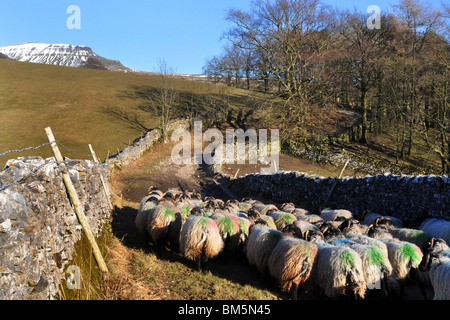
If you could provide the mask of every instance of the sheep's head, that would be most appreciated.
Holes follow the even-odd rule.
[[[317,230],[306,230],[303,234],[303,239],[310,242],[322,242],[324,238],[323,233]]]
[[[418,267],[420,271],[424,271],[429,270],[433,261],[433,260],[437,259],[440,253],[444,251],[449,250],[449,246],[447,244],[444,239],[438,238],[431,238],[424,246],[422,249],[424,254],[422,259],[421,262]]]
[[[261,217],[261,215],[259,211],[255,208],[253,208],[253,207],[249,209],[247,213],[248,217],[251,221],[255,221]]]
[[[288,224],[290,225],[286,225],[283,229],[282,232],[284,236],[292,236],[300,239],[304,239],[303,233],[302,233],[301,229],[293,224]]]
[[[376,238],[382,238],[383,236],[384,235],[389,233],[387,229],[387,228],[377,225],[370,225],[366,231],[369,237]]]
[[[291,202],[287,203],[283,203],[280,208],[282,210],[288,210],[295,209],[295,205]]]
[[[200,207],[194,206],[190,209],[190,215],[201,216],[205,215],[204,214],[204,212]]]
[[[394,226],[393,222],[391,218],[386,217],[382,216],[384,217],[380,217],[375,220],[375,225],[386,228],[393,228]]]
[[[337,227],[344,233],[349,233],[354,230],[359,231],[360,229],[360,225],[359,221],[351,218],[348,218]]]
[[[330,238],[334,236],[337,236],[342,235],[342,232],[336,227],[329,223],[325,222],[320,226],[320,231],[321,231],[324,237],[324,239]]]

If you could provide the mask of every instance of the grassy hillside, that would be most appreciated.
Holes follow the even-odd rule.
[[[146,108],[149,100],[143,96],[147,91],[151,95],[160,82],[160,77],[153,75],[126,73],[36,64],[6,60],[0,60],[0,116],[2,120],[0,128],[0,153],[13,149],[20,149],[48,142],[43,128],[50,126],[57,140],[78,153],[89,154],[88,144],[92,144],[98,156],[103,160],[109,152],[113,154],[147,130],[155,127],[159,121]],[[176,79],[174,88],[179,92],[180,102],[176,109],[176,116],[190,115],[192,105],[196,105],[196,113],[213,112],[218,108],[239,109],[252,104],[256,95],[243,90],[233,89],[220,85]],[[46,147],[41,149],[9,154],[0,158],[0,166],[3,166],[6,160],[20,156],[29,155],[52,156],[50,148]],[[75,156],[64,151],[63,156],[75,158]],[[131,119],[138,119],[138,124],[132,123]]]

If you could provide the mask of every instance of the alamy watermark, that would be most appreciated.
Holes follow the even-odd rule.
[[[67,269],[66,273],[70,274],[66,281],[66,285],[68,289],[72,290],[77,289],[77,290],[81,289],[81,272],[79,267],[74,265],[70,265]]]
[[[367,13],[371,14],[368,18],[366,22],[366,24],[367,28],[371,30],[376,29],[381,29],[381,10],[379,6],[375,5],[370,5],[367,9]]]
[[[71,5],[66,9],[67,14],[70,14],[66,22],[66,25],[69,30],[73,30],[75,29],[80,30],[81,28],[81,10],[79,6],[75,5]]]
[[[174,142],[181,141],[173,148],[171,156],[173,163],[178,165],[185,164],[200,164],[205,163],[209,165],[234,164],[257,164],[258,162],[269,167],[262,167],[260,172],[264,174],[270,174],[278,171],[280,146],[279,139],[279,129],[270,129],[270,149],[269,147],[268,129],[249,129],[245,131],[242,129],[227,129],[224,137],[223,133],[218,129],[212,128],[203,132],[202,121],[194,121],[194,135],[193,140],[190,131],[183,129],[175,130],[170,138]],[[204,148],[203,147],[203,142],[212,142]],[[192,149],[192,139],[194,144]]]

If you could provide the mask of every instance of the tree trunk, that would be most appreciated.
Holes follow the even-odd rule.
[[[361,106],[363,113],[362,126],[362,130],[360,139],[360,143],[367,144],[368,140],[367,139],[368,119],[368,115],[367,96],[367,91],[364,89],[362,89],[361,94]]]

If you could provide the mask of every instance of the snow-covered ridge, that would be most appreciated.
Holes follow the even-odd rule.
[[[38,63],[65,66],[74,67],[83,67],[87,65],[89,58],[94,59],[97,61],[102,61],[102,65],[107,69],[118,71],[130,70],[119,63],[121,62],[106,59],[94,53],[92,49],[86,46],[65,44],[28,43],[24,43],[15,45],[0,47],[0,53],[2,53],[11,59],[24,62]]]

